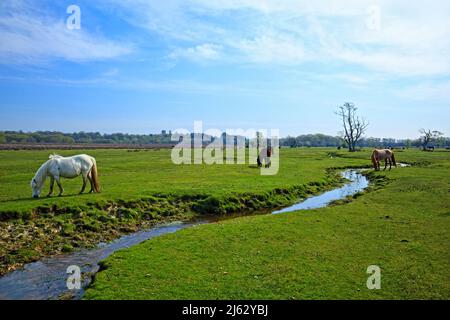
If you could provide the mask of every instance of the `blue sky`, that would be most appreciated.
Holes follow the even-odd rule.
[[[339,121],[334,112],[337,106],[346,101],[354,101],[362,115],[371,122],[366,136],[416,138],[421,127],[450,133],[450,2],[445,0],[418,1],[352,0],[311,2],[296,0],[273,1],[267,0],[174,0],[158,1],[130,0],[90,1],[2,0],[0,8],[0,130],[43,130],[147,133],[180,128],[192,129],[194,120],[203,120],[205,128],[279,129],[283,136],[318,132],[335,135],[340,131]],[[67,7],[74,4],[81,8],[81,30],[71,30],[66,27]]]

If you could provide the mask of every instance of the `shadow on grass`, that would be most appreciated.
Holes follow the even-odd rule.
[[[55,199],[65,199],[79,197],[92,195],[95,193],[85,193],[81,194],[75,193],[77,194],[71,194],[59,196],[52,196],[48,197],[46,196],[35,199],[30,196],[31,197],[26,197],[0,201],[0,203],[12,203],[22,201],[32,201],[36,203],[39,203],[46,200]]]

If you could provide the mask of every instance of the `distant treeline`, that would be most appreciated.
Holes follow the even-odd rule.
[[[93,133],[89,132],[66,133],[43,131],[36,132],[8,131],[0,131],[0,144],[45,144],[49,143],[54,144],[132,144],[171,144],[171,133],[163,132],[159,134],[153,134],[143,135],[118,133],[110,134],[102,134],[97,132]]]
[[[122,144],[126,145],[135,144],[145,145],[146,144],[162,145],[175,144],[171,139],[171,132],[163,131],[157,134],[149,134],[145,135],[116,133],[112,134],[106,134],[86,132],[68,133],[44,131],[34,132],[10,131],[0,131],[0,144],[102,144]],[[280,139],[280,145],[284,147],[345,147],[345,142],[341,137],[324,135],[325,134],[309,134],[296,137],[288,137]],[[412,140],[408,139],[374,138],[363,138],[358,144],[359,147],[419,147],[423,144],[420,139]],[[432,142],[432,145],[438,147],[450,147],[450,138],[445,137]],[[225,141],[225,134],[223,136]]]
[[[345,141],[340,137],[329,136],[321,134],[312,134],[308,135],[303,135],[296,137],[289,137],[281,139],[280,144],[286,147],[346,147]],[[404,139],[382,138],[362,138],[357,145],[359,147],[369,147],[378,148],[385,147],[400,148],[421,147],[423,143],[422,143],[421,139]],[[442,147],[450,147],[450,137],[444,137],[431,142],[429,146]]]

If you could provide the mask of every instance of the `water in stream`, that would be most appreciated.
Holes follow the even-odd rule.
[[[23,269],[12,272],[0,278],[0,299],[15,299],[40,300],[65,298],[78,299],[82,297],[84,290],[91,281],[93,276],[99,269],[99,262],[103,260],[118,250],[128,248],[147,240],[161,235],[175,232],[182,229],[210,222],[206,220],[192,223],[174,223],[156,227],[124,236],[108,244],[101,244],[93,249],[84,249],[68,254],[44,258],[39,261],[25,265]],[[357,170],[347,170],[341,173],[350,182],[341,187],[307,199],[299,203],[285,209],[273,212],[273,214],[279,214],[294,211],[325,207],[332,201],[343,199],[366,189],[369,185],[368,179]],[[68,290],[66,283],[68,275],[66,272],[68,267],[73,265],[79,266],[83,275],[83,284],[81,290]]]
[[[348,183],[343,186],[324,193],[317,196],[311,197],[299,203],[281,210],[273,212],[273,214],[278,214],[302,210],[307,210],[325,207],[334,201],[342,199],[355,194],[361,191],[366,189],[369,185],[369,181],[366,177],[356,170],[348,170],[341,173],[343,177],[350,181],[350,183]]]

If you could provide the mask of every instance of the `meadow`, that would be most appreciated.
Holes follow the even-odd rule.
[[[373,184],[369,191],[326,208],[280,215],[252,215],[196,227],[160,237],[115,254],[106,260],[92,287],[86,292],[85,299],[383,299],[449,299],[450,207],[450,152],[440,151],[432,153],[407,150],[398,152],[397,161],[411,163],[411,167],[369,174]],[[250,165],[173,165],[170,160],[170,150],[156,150],[133,152],[126,150],[90,150],[85,152],[97,158],[103,193],[77,196],[82,179],[62,181],[67,193],[62,197],[32,199],[29,182],[35,171],[48,157],[49,151],[0,151],[0,272],[4,273],[47,255],[96,244],[156,223],[173,220],[186,220],[207,214],[224,215],[240,212],[257,212],[284,206],[342,183],[335,169],[370,165],[370,150],[354,153],[332,149],[282,149],[280,170],[277,176],[261,176],[258,169]],[[382,290],[369,291],[366,287],[368,265],[379,265],[382,269]],[[64,156],[74,151],[59,151]]]
[[[171,161],[170,150],[112,150],[86,150],[0,151],[0,274],[13,270],[28,262],[36,260],[43,256],[63,252],[69,252],[80,247],[91,247],[102,241],[109,241],[121,235],[161,222],[173,220],[187,220],[199,215],[222,215],[245,211],[253,211],[284,206],[309,195],[331,187],[340,182],[340,178],[327,169],[334,166],[361,165],[366,162],[358,159],[350,160],[330,157],[329,150],[318,149],[301,152],[294,150],[282,150],[283,159],[278,175],[263,177],[254,165],[174,165]],[[48,179],[39,199],[32,199],[30,181],[41,164],[48,160],[49,154],[54,152],[64,156],[85,153],[95,156],[99,168],[102,193],[77,195],[81,187],[81,178],[71,180],[63,179],[62,183],[65,189],[65,196],[45,198],[50,184]]]
[[[364,194],[327,208],[286,214],[244,217],[192,228],[151,240],[130,249],[119,252],[104,261],[102,270],[96,277],[95,284],[86,292],[85,299],[377,299],[450,299],[450,196],[450,152],[425,153],[414,151],[398,153],[397,158],[414,166],[370,175],[373,181],[381,180],[387,183]],[[366,283],[368,277],[367,268],[373,264],[382,269],[382,290],[368,290]],[[368,152],[354,154],[342,153],[348,164],[358,159],[367,159]],[[297,150],[298,154],[310,154],[316,151]]]

